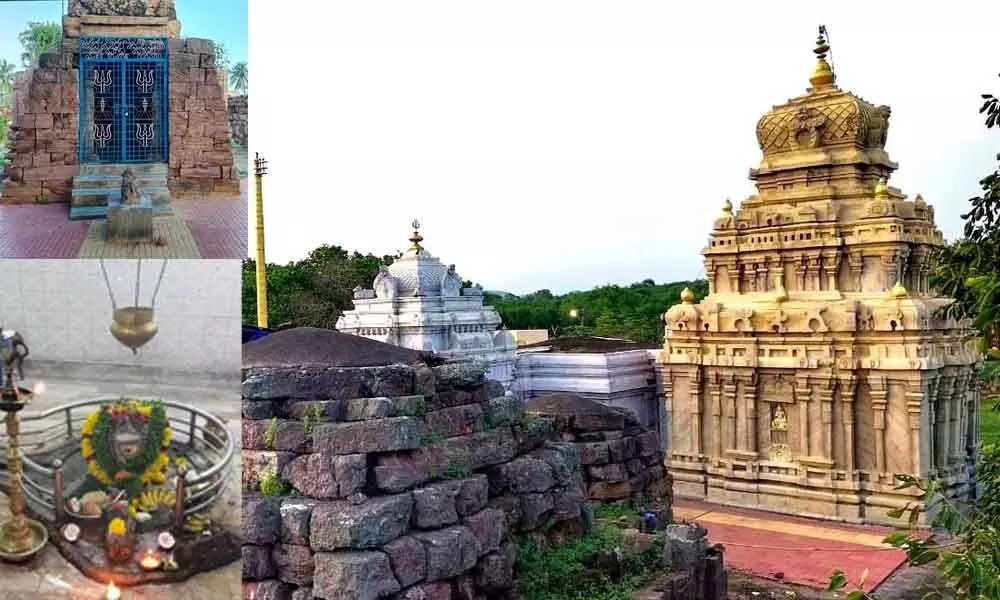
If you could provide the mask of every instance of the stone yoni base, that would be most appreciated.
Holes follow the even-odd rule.
[[[113,206],[108,208],[107,227],[108,241],[137,242],[148,242],[152,240],[154,234],[153,215],[153,210],[151,206]]]
[[[100,536],[83,536],[73,544],[63,538],[58,527],[52,526],[50,530],[50,538],[64,558],[89,578],[102,583],[114,582],[116,586],[125,587],[148,584],[160,584],[180,582],[200,573],[215,570],[241,559],[240,541],[236,535],[224,530],[218,530],[209,535],[192,535],[178,536],[176,547],[173,552],[178,566],[177,571],[143,571],[135,562],[120,566],[109,565],[104,547],[100,542]],[[155,547],[155,533],[141,538],[136,549],[137,554],[147,547]]]

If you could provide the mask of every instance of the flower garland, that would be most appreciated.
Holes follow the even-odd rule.
[[[82,426],[81,452],[93,477],[105,485],[117,485],[127,488],[140,488],[147,484],[160,484],[165,482],[170,459],[168,453],[172,435],[165,410],[161,404],[124,399],[117,402],[106,404],[88,416]],[[121,464],[111,451],[113,423],[128,418],[133,418],[147,424],[147,436],[138,456]]]

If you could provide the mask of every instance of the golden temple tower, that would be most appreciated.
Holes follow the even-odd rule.
[[[978,357],[970,324],[942,316],[939,310],[954,301],[937,295],[927,284],[934,250],[944,244],[931,208],[919,195],[913,202],[887,182],[897,166],[885,152],[890,110],[837,88],[835,73],[826,59],[829,48],[822,29],[815,50],[818,59],[806,93],[772,109],[760,119],[755,132],[764,157],[750,175],[758,190],[736,209],[726,200],[703,252],[710,294],[697,305],[690,293],[664,315],[668,335],[657,367],[663,387],[669,434],[666,464],[673,474],[675,496],[796,514],[865,522],[893,523],[886,512],[913,499],[912,492],[894,490],[896,473],[943,479],[955,497],[970,491],[971,465],[979,443],[977,370]]]

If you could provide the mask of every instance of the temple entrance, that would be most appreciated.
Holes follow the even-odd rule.
[[[168,154],[167,115],[168,111],[167,42],[166,38],[83,37],[80,42],[80,125],[79,140],[80,164],[166,162]]]

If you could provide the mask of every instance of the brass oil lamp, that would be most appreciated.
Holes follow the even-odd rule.
[[[166,266],[166,260],[164,258],[150,304],[147,306],[140,304],[141,260],[137,260],[137,266],[135,286],[134,305],[119,307],[115,299],[104,262],[100,262],[102,271],[112,305],[112,322],[110,328],[110,332],[117,341],[137,354],[139,349],[154,338],[159,330],[155,320],[155,302]]]
[[[24,512],[24,500],[22,492],[22,482],[23,470],[19,445],[19,424],[18,413],[29,401],[33,392],[16,384],[14,377],[14,363],[17,358],[5,356],[5,375],[3,387],[0,391],[0,411],[5,412],[5,423],[8,440],[7,461],[10,480],[10,490],[9,494],[11,517],[0,524],[0,559],[12,562],[25,562],[34,557],[44,546],[48,539],[47,530],[40,522],[27,518]]]

